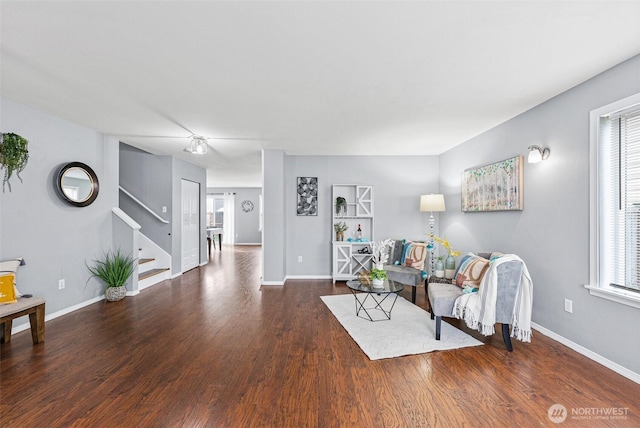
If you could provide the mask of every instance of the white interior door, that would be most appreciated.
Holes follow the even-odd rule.
[[[182,273],[199,266],[200,232],[200,195],[200,184],[182,179],[182,237],[181,241],[182,245]]]

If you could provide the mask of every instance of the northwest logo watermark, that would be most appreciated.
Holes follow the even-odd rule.
[[[553,404],[548,410],[548,416],[551,421],[552,422],[557,424],[565,421],[568,415],[567,410],[563,405],[559,404]]]
[[[559,424],[563,422],[568,418],[572,420],[619,420],[628,419],[628,408],[620,407],[585,407],[571,408],[570,413],[563,404],[555,403],[548,410],[548,416],[550,421],[556,424]]]

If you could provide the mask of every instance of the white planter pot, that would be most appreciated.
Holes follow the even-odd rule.
[[[455,269],[445,269],[444,276],[447,279],[452,279],[454,275],[455,271]]]
[[[445,271],[443,270],[437,270],[436,268],[435,272],[435,276],[438,278],[443,278],[445,275]]]
[[[384,280],[382,279],[373,279],[372,282],[372,287],[375,288],[383,288],[384,286]]]

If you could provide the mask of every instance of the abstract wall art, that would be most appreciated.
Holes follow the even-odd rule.
[[[318,181],[317,177],[297,177],[297,215],[302,216],[316,216],[318,212]]]
[[[465,170],[462,177],[462,212],[469,212],[523,210],[523,156],[516,156],[505,160]]]

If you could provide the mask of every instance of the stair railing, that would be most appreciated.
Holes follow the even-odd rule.
[[[168,224],[169,224],[169,221],[165,220],[142,202],[125,189],[121,186],[119,186],[120,191],[121,191],[126,195],[128,196],[135,202],[157,219],[163,223]]]

